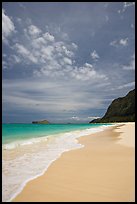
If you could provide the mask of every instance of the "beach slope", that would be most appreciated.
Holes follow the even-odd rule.
[[[25,201],[29,202],[48,201],[87,201],[116,202],[120,201],[130,202],[135,201],[135,158],[134,145],[135,127],[135,123],[126,123],[111,127],[101,132],[87,136],[78,138],[79,143],[84,144],[84,147],[82,148],[63,153],[61,157],[54,162],[52,164],[45,173],[44,175],[37,178],[27,183],[27,184],[23,190],[13,201],[20,202]]]

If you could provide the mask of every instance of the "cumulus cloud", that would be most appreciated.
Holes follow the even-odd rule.
[[[122,38],[119,40],[115,40],[111,42],[110,41],[110,45],[116,47],[123,46],[124,47],[128,45],[128,38]]]
[[[100,58],[95,49],[91,54],[91,58],[96,61]]]
[[[95,71],[95,69],[94,69],[92,64],[86,63],[82,66],[78,67],[74,67],[73,71],[72,71],[71,75],[78,80],[86,81],[87,80],[95,80],[100,79],[107,80],[107,77],[103,74],[101,74]]]
[[[41,50],[41,51],[43,59],[45,59],[46,61],[46,59],[50,60],[54,59],[53,58],[54,47],[51,45],[46,46],[48,47],[43,47],[42,45]]]
[[[34,39],[31,41],[31,43],[34,49],[39,49],[43,46],[46,46],[47,45],[47,41],[42,37],[38,37]]]
[[[22,45],[18,43],[17,42],[14,46],[14,47],[16,50],[17,54],[18,54],[24,58],[24,61],[22,62],[29,62],[27,60],[31,61],[33,63],[37,63],[37,60],[29,50]]]
[[[22,63],[30,64],[33,63],[37,64],[38,69],[33,71],[34,75],[40,76],[45,75],[50,75],[55,76],[64,74],[63,73],[63,71],[70,70],[68,67],[69,65],[73,66],[73,62],[72,60],[74,56],[74,53],[78,46],[74,43],[66,43],[62,41],[57,41],[53,35],[48,32],[44,33],[42,33],[40,29],[33,25],[29,25],[29,27],[25,29],[25,33],[28,40],[28,43],[23,45],[19,43],[16,43],[13,47],[14,51],[16,51],[16,56],[19,55],[19,57],[22,57]]]
[[[67,64],[72,65],[72,60],[66,57],[64,57],[64,61],[66,65]]]
[[[15,62],[19,63],[19,59],[21,59],[21,63],[29,64],[33,64],[37,65],[33,71],[33,75],[36,76],[60,77],[62,76],[66,78],[73,78],[75,79],[84,81],[89,80],[94,80],[99,79],[106,80],[107,78],[106,76],[96,71],[92,64],[86,63],[82,65],[84,66],[76,66],[75,55],[76,50],[77,52],[78,46],[73,42],[68,41],[66,42],[61,39],[60,40],[56,40],[54,35],[48,32],[43,33],[39,28],[34,25],[30,24],[25,30],[26,35],[27,33],[28,43],[24,45],[17,43],[13,46],[14,51],[16,52],[15,55],[16,55]],[[95,50],[91,53],[91,55],[92,59],[96,61],[99,59],[99,56]]]
[[[47,32],[44,34],[43,33],[43,37],[47,40],[51,42],[54,42],[54,36]]]
[[[129,64],[127,65],[123,65],[123,69],[126,70],[135,70],[135,52],[131,58],[131,60]]]
[[[10,37],[15,30],[15,28],[14,24],[9,16],[7,15],[6,14],[4,9],[2,9],[2,38],[3,42],[7,42],[8,41],[8,37]]]
[[[41,30],[37,27],[34,25],[30,25],[29,30],[28,28],[28,32],[31,36],[35,37],[39,36],[39,35],[41,32]]]
[[[129,45],[128,44],[128,38],[124,38],[126,39],[120,39],[119,44],[125,46]]]

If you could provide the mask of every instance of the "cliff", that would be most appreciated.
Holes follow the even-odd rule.
[[[106,113],[105,114],[102,118],[92,120],[90,123],[96,123],[119,122],[128,122],[135,121],[135,89],[131,91],[124,97],[121,97],[114,100],[112,102],[108,108]]]

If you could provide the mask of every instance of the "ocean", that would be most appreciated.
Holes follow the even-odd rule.
[[[2,127],[2,202],[10,201],[21,191],[28,181],[33,179],[43,174],[47,169],[53,161],[60,157],[63,152],[83,147],[83,145],[79,144],[77,140],[78,137],[87,135],[104,130],[104,129],[109,126],[113,124],[106,124],[44,124],[3,124]]]

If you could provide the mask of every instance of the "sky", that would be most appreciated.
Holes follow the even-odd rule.
[[[65,123],[69,122],[80,123],[85,123],[90,121],[95,118],[102,117],[113,100],[116,98],[125,96],[129,91],[135,88],[135,2],[36,2],[4,2],[2,5],[2,123],[30,123],[34,120],[41,120],[46,119],[52,123]]]

